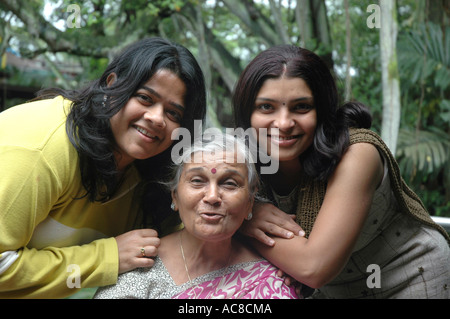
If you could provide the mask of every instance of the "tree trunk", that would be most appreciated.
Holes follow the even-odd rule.
[[[352,80],[351,71],[351,60],[352,56],[351,51],[351,30],[349,12],[349,5],[348,0],[345,0],[345,4],[346,26],[346,63],[347,61],[346,68],[345,92],[345,100],[349,102],[352,98],[352,89],[351,84]]]
[[[267,21],[260,13],[252,1],[232,0],[222,0],[225,6],[243,22],[253,33],[261,38],[268,47],[283,43],[280,37],[276,32],[274,26]]]
[[[396,44],[398,27],[397,22],[396,2],[391,0],[380,0],[381,27],[380,30],[380,44],[382,71],[383,108],[383,113],[381,133],[381,137],[395,156],[400,120],[400,113],[401,109],[400,100],[400,92],[398,66],[397,61]]]
[[[275,25],[277,32],[277,33],[280,37],[283,44],[289,44],[290,42],[286,27],[283,22],[282,15],[280,7],[276,4],[274,0],[269,0],[270,8],[272,13],[275,18]]]
[[[332,49],[332,42],[329,30],[329,25],[325,1],[309,0],[298,0],[295,10],[295,14],[297,25],[300,31],[300,41],[299,45],[307,49],[317,52],[331,70],[333,70]]]
[[[308,0],[297,0],[297,5],[295,9],[295,14],[296,20],[300,35],[300,46],[307,48],[311,47],[310,41],[313,37],[313,25],[311,17],[311,12],[309,2]]]

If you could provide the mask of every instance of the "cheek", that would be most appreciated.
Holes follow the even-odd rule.
[[[168,140],[169,145],[173,142],[172,137],[173,132],[182,126],[178,123],[175,123],[167,119],[166,121],[167,125],[166,128],[166,132],[165,134],[167,138],[165,139]]]
[[[251,127],[253,127],[257,129],[260,128],[265,127],[269,124],[266,123],[268,122],[267,118],[260,115],[256,113],[252,113],[251,117],[250,118],[250,123]]]
[[[178,188],[178,195],[176,201],[177,206],[180,217],[188,220],[192,220],[192,216],[196,214],[197,207],[203,197],[197,192],[193,192],[186,188]]]
[[[303,119],[302,120],[302,127],[305,133],[312,134],[314,134],[317,126],[317,116],[315,110],[308,113],[308,115]]]
[[[117,140],[120,136],[119,131],[120,133],[120,124],[121,116],[120,112],[110,118],[110,122],[111,130],[115,138],[117,142]]]
[[[232,204],[228,204],[229,208],[229,211],[233,214],[233,218],[234,218],[238,220],[244,219],[248,215],[251,210],[252,206],[250,201],[249,200],[249,196],[250,195],[247,194],[243,195],[237,195],[234,199],[234,203]]]

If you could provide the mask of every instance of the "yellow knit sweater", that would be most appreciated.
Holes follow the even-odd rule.
[[[58,97],[51,100],[46,100],[19,105],[0,113],[0,298],[60,298],[75,293],[77,288],[102,286],[115,283],[118,275],[118,249],[114,237],[130,229],[135,221],[139,201],[134,199],[134,189],[140,179],[134,166],[128,170],[125,180],[116,196],[106,203],[92,203],[85,197],[77,199],[86,193],[82,185],[77,152],[68,139],[65,128],[66,114],[70,106],[70,101]]]

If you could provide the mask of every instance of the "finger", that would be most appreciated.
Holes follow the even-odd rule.
[[[138,229],[140,230],[136,230],[140,236],[145,237],[158,237],[158,232],[156,230],[152,229]]]
[[[281,237],[286,239],[290,239],[294,237],[294,232],[290,231],[283,227],[281,227],[275,224],[266,224],[266,225],[263,229],[265,232],[273,236]]]
[[[277,274],[278,277],[284,277],[284,272],[280,269],[278,269]]]
[[[295,220],[296,216],[294,215],[288,215],[290,219],[283,222],[276,224],[280,227],[284,228],[286,231],[291,232],[294,234],[302,237],[305,236],[305,233],[301,226],[296,223]]]
[[[154,260],[151,258],[146,258],[138,257],[129,261],[129,263],[119,268],[119,274],[138,268],[151,267],[154,265]]]
[[[159,247],[160,245],[160,238],[156,237],[144,237],[142,241],[142,245],[145,246],[152,246]]]
[[[256,238],[255,239],[268,246],[274,246],[275,242],[273,239],[268,236],[262,231],[258,229],[259,230],[256,230],[254,235],[252,237]]]
[[[144,246],[140,251],[140,256],[143,257],[153,257],[157,255],[157,247],[153,246]]]
[[[290,276],[286,276],[284,279],[284,281],[285,285],[290,286],[292,283],[291,278]]]
[[[287,214],[276,207],[272,206],[270,210],[270,214],[266,215],[265,222],[276,225],[279,227],[284,229],[285,231],[284,233],[279,230],[275,228],[273,231],[276,231],[276,233],[272,233],[270,229],[267,230],[270,234],[289,239],[293,237],[290,233],[304,237],[305,233],[301,227],[295,222],[296,214]]]
[[[154,261],[152,258],[139,258],[139,259],[136,263],[136,268],[151,267],[153,266],[155,262]]]

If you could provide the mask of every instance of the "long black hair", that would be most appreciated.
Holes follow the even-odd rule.
[[[194,56],[184,47],[165,39],[156,37],[141,40],[125,48],[108,66],[101,77],[80,90],[72,91],[57,89],[51,89],[43,90],[38,93],[38,99],[44,99],[60,95],[72,101],[72,105],[67,117],[66,129],[69,139],[79,154],[82,183],[90,200],[103,202],[112,197],[120,185],[120,181],[114,154],[116,143],[110,127],[110,118],[120,110],[144,83],[149,80],[159,69],[166,69],[176,74],[186,86],[185,110],[181,125],[193,133],[194,120],[204,120],[206,111],[206,92],[203,74]],[[136,161],[137,167],[147,180],[156,178],[165,171],[161,167],[170,161],[170,148],[150,160]],[[116,74],[115,82],[108,87],[108,77],[112,74]]]
[[[283,75],[289,78],[301,78],[307,83],[313,95],[317,116],[317,124],[313,143],[300,157],[303,169],[307,175],[324,181],[331,175],[349,144],[348,127],[370,128],[372,119],[369,111],[363,104],[356,102],[348,102],[339,108],[339,99],[334,79],[326,64],[314,53],[306,49],[290,45],[283,45],[270,48],[257,55],[245,68],[236,84],[232,100],[236,127],[249,128],[251,115],[254,110],[256,97],[264,82],[268,79],[276,79]]]

